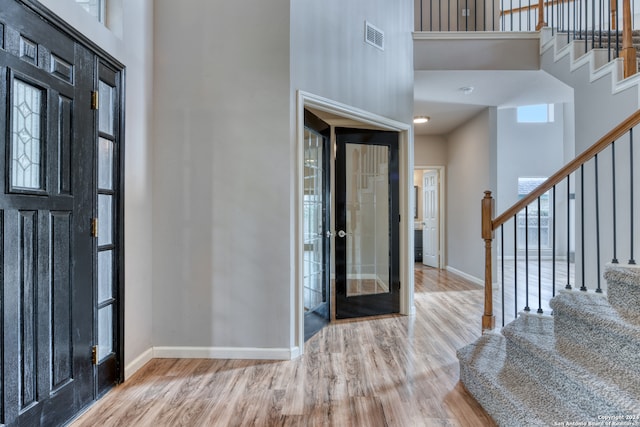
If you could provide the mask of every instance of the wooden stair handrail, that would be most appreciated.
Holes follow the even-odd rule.
[[[495,230],[538,198],[558,184],[592,158],[605,149],[612,143],[624,135],[632,128],[640,123],[640,110],[638,110],[631,115],[589,148],[583,152],[536,188],[526,196],[493,220],[491,224],[492,230]]]

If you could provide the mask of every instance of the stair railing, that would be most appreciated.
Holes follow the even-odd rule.
[[[416,19],[415,31],[438,32],[460,31],[473,32],[497,31],[507,32],[539,31],[544,27],[548,27],[565,37],[568,43],[575,39],[583,42],[585,53],[592,49],[607,49],[608,61],[621,57],[624,61],[624,76],[629,77],[637,72],[636,50],[633,44],[632,33],[634,29],[633,14],[631,0],[443,0],[418,0],[415,13]],[[622,2],[622,16],[619,15],[618,1]]]
[[[537,313],[551,313],[547,303],[556,293],[558,281],[567,289],[578,287],[581,291],[603,292],[601,267],[604,262],[603,254],[607,254],[611,263],[618,263],[618,251],[621,247],[629,255],[627,264],[635,264],[634,252],[635,238],[634,224],[636,220],[634,178],[634,165],[640,161],[637,149],[634,155],[634,127],[640,124],[640,110],[638,110],[578,156],[500,215],[495,216],[495,202],[490,191],[486,191],[481,204],[482,219],[481,231],[485,244],[484,312],[482,319],[482,331],[495,328],[493,276],[494,271],[501,291],[500,309],[502,325],[517,317],[519,311],[530,312],[534,303]],[[495,234],[499,234],[499,241],[494,249]],[[505,244],[505,238],[513,241],[513,245]],[[493,258],[500,264],[494,266]]]

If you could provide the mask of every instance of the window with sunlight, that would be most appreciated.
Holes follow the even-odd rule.
[[[517,123],[549,123],[554,122],[554,104],[537,104],[517,107]]]

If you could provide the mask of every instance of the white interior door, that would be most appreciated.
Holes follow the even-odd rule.
[[[428,170],[423,173],[423,236],[423,264],[432,267],[439,268],[439,254],[440,250],[439,245],[440,237],[439,222],[440,224],[439,213],[439,174],[438,170]]]

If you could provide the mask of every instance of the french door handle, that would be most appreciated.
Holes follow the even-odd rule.
[[[348,235],[349,234],[342,230],[339,230],[337,233],[338,237],[344,238],[344,237]]]
[[[326,233],[326,237],[329,238],[333,237],[336,234],[334,233],[333,233],[329,230],[327,230]]]

